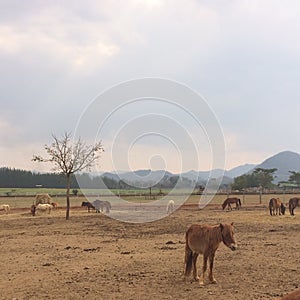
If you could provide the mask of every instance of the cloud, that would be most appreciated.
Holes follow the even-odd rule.
[[[131,0],[123,4],[118,1],[85,1],[67,1],[62,4],[58,1],[0,1],[0,16],[1,110],[2,116],[0,124],[2,141],[15,150],[5,153],[6,161],[15,162],[8,156],[26,143],[42,148],[43,143],[49,140],[52,132],[60,134],[66,131],[73,131],[80,114],[91,100],[106,88],[128,79],[153,76],[173,79],[184,83],[205,96],[223,127],[228,145],[228,164],[233,165],[242,158],[247,162],[283,149],[300,150],[300,145],[296,138],[300,91],[298,81],[300,69],[299,13],[300,5],[297,1],[284,2],[270,0],[262,1],[221,1],[217,2],[192,0],[188,2],[164,0],[147,1]],[[187,124],[193,135],[198,136],[191,124]],[[144,141],[149,150],[152,145]],[[141,144],[138,152],[143,153]],[[120,120],[128,115],[126,111]],[[111,139],[106,142],[110,146]]]

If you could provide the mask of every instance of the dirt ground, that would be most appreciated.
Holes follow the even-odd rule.
[[[261,208],[245,209],[225,213],[218,208],[207,208],[202,210],[182,208],[166,218],[152,223],[140,224],[121,223],[102,214],[89,213],[81,209],[72,210],[70,221],[64,220],[64,210],[55,211],[50,215],[42,215],[33,217],[26,211],[13,211],[8,215],[0,213],[0,299],[201,299],[216,299],[220,300],[233,299],[275,299],[300,286],[300,210],[295,209],[296,216],[269,216],[267,210]],[[207,284],[203,287],[191,280],[183,281],[184,255],[184,235],[188,226],[193,223],[204,223],[215,224],[221,222],[235,222],[235,235],[239,249],[233,252],[222,244],[217,251],[214,268],[217,284]],[[198,266],[200,272],[202,260],[199,256]]]

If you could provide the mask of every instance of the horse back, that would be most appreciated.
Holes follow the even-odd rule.
[[[280,199],[278,198],[271,198],[269,202],[269,207],[272,208],[278,208],[280,207],[282,203]]]
[[[295,198],[291,198],[289,201],[289,204],[295,207],[298,206],[300,206],[300,198],[298,197],[293,197]]]
[[[195,252],[203,254],[209,250],[216,250],[218,247],[221,241],[217,238],[218,236],[217,234],[213,234],[214,231],[218,230],[219,226],[202,225],[198,224],[194,224],[189,227],[189,228],[186,233],[186,242],[192,251]]]

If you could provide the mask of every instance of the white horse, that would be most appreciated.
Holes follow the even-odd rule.
[[[0,210],[4,210],[7,215],[10,211],[10,206],[7,204],[3,204],[1,205],[0,206]]]
[[[167,205],[167,209],[166,207],[167,214],[173,213],[175,210],[175,202],[173,200],[169,200],[169,201]]]
[[[36,207],[36,211],[37,211],[40,210],[38,211],[48,212],[48,214],[50,214],[53,207],[51,204],[38,204]]]

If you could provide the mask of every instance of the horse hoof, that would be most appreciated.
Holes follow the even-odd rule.
[[[211,282],[209,283],[213,284],[217,284],[217,283],[216,279],[214,279],[209,281]]]
[[[204,282],[202,281],[200,281],[199,284],[202,288],[204,286]]]

